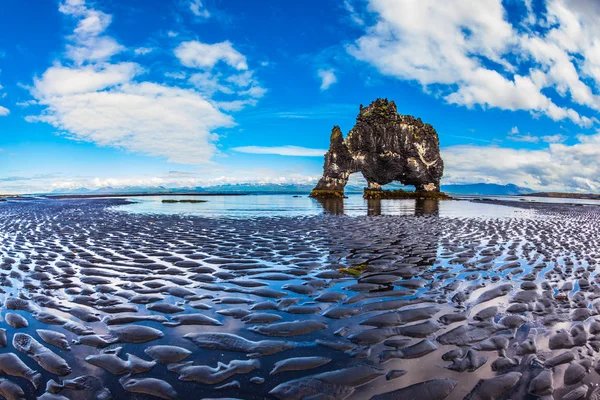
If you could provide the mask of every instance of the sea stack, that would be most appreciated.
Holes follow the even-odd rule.
[[[396,181],[406,185],[415,185],[415,196],[444,197],[440,192],[440,180],[443,175],[444,165],[440,155],[438,134],[433,127],[412,116],[398,114],[395,103],[386,99],[377,99],[365,108],[361,105],[355,126],[344,139],[340,128],[336,125],[332,130],[329,149],[325,156],[324,171],[323,176],[311,193],[311,197],[326,198],[344,197],[344,189],[351,173],[361,172],[369,184],[365,191],[365,197],[393,197],[389,193],[397,193],[401,197],[407,197],[407,192],[383,192],[381,186]]]

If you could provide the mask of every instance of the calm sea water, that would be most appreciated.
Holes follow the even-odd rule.
[[[371,216],[386,215],[437,215],[443,217],[527,217],[532,211],[499,205],[470,202],[468,197],[453,201],[419,200],[364,200],[361,194],[351,194],[345,199],[315,200],[307,196],[279,195],[214,196],[158,196],[129,198],[134,203],[118,207],[119,210],[135,213],[192,215],[207,217],[228,217],[241,218],[264,217],[290,217],[329,214],[357,216],[367,215]],[[173,199],[177,200],[190,199],[206,200],[206,203],[161,203],[165,199]],[[510,198],[517,201],[521,198]],[[530,200],[534,198],[524,198]]]

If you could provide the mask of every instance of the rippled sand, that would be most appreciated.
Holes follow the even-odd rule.
[[[444,218],[421,208],[416,216],[355,216],[333,215],[286,218],[216,218],[132,214],[118,211],[122,200],[13,201],[0,205],[0,286],[2,305],[0,329],[0,395],[6,398],[79,399],[197,399],[201,398],[284,399],[516,399],[529,398],[600,399],[598,353],[600,349],[600,288],[597,277],[600,208],[588,206],[518,204],[518,218]]]

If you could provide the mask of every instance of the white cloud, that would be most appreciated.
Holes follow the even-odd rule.
[[[37,101],[33,100],[29,100],[25,101],[17,102],[16,105],[20,107],[29,107],[29,106],[38,104]]]
[[[207,69],[213,68],[217,63],[221,61],[238,70],[247,70],[248,67],[245,56],[233,48],[232,44],[228,41],[212,44],[208,44],[197,41],[187,41],[180,44],[175,50],[175,55],[184,66],[192,68]]]
[[[226,79],[226,81],[234,84],[239,87],[247,87],[251,85],[251,84],[255,82],[254,80],[252,71],[246,71],[244,72],[239,74],[235,74],[230,76]]]
[[[135,49],[134,50],[134,54],[137,55],[146,55],[154,51],[155,50],[154,48],[144,47],[139,47]]]
[[[14,194],[29,193],[46,193],[54,191],[67,191],[82,188],[93,190],[110,187],[115,188],[185,188],[208,187],[226,184],[240,184],[244,183],[257,184],[305,184],[314,185],[321,176],[294,170],[274,170],[266,168],[249,168],[242,171],[238,169],[206,168],[195,172],[175,171],[155,175],[125,176],[76,176],[48,175],[16,176],[0,177],[1,192]]]
[[[86,9],[85,14],[85,18],[81,19],[78,24],[74,31],[75,35],[79,35],[84,37],[89,36],[97,36],[103,33],[110,24],[113,18],[109,15],[99,11],[91,9]]]
[[[561,143],[569,139],[565,136],[561,134],[556,134],[554,135],[546,135],[541,137],[542,141],[546,142],[547,143]]]
[[[175,163],[196,164],[207,162],[216,150],[214,143],[217,137],[211,133],[214,129],[234,126],[233,118],[219,111],[217,107],[194,91],[147,82],[141,83],[128,82],[122,85],[108,87],[109,90],[80,92],[63,95],[51,93],[46,96],[38,96],[39,103],[47,107],[44,114],[28,120],[48,123],[65,132],[74,139],[93,142],[101,146],[110,146],[153,156],[162,156]]]
[[[45,71],[41,78],[34,80],[34,95],[38,98],[47,98],[93,92],[113,87],[129,82],[139,73],[141,69],[138,64],[132,63],[119,63],[117,64],[111,64],[101,67],[88,66],[84,67],[64,67],[60,65],[52,67]]]
[[[593,3],[568,0],[548,0],[546,13],[539,19],[526,1],[527,14],[515,27],[509,21],[502,0],[456,0],[451,7],[440,7],[437,0],[402,2],[391,0],[369,0],[368,8],[376,20],[354,44],[347,47],[351,55],[372,65],[385,75],[420,83],[426,89],[433,84],[446,102],[469,107],[479,106],[513,110],[526,110],[535,115],[543,114],[554,120],[569,119],[581,126],[591,126],[597,119],[581,115],[569,105],[558,105],[545,94],[547,89],[553,89],[568,103],[600,112],[600,98],[595,92],[600,85],[600,64],[597,22],[600,11]],[[593,81],[591,87],[585,83]]]
[[[246,90],[244,90],[237,93],[240,95],[245,96],[249,96],[253,98],[258,99],[263,97],[267,91],[268,90],[264,88],[257,85],[253,85]]]
[[[600,192],[600,165],[597,161],[600,157],[600,133],[587,136],[577,135],[577,143],[570,146],[558,143],[551,143],[548,148],[538,150],[518,149],[490,146],[474,146],[468,145],[447,147],[442,149],[442,155],[445,165],[445,174],[443,179],[445,183],[470,183],[477,182],[500,183],[504,184],[511,183],[535,189],[547,190]],[[551,139],[560,139],[560,137],[550,138]]]
[[[87,8],[85,6],[85,0],[64,0],[59,6],[59,11],[62,13],[71,15],[79,17],[84,15]]]
[[[320,90],[323,91],[327,90],[332,85],[337,82],[337,78],[335,74],[335,71],[331,69],[326,70],[324,69],[319,69],[317,73],[320,79],[321,79],[321,83]]]
[[[78,18],[78,23],[73,33],[70,37],[72,43],[68,44],[66,55],[78,65],[81,65],[87,62],[99,62],[104,61],[126,49],[109,36],[102,36],[106,29],[110,24],[112,20],[112,16],[97,10],[88,8],[83,0],[66,0],[60,4],[59,9],[63,14]]]
[[[256,99],[246,99],[244,100],[221,101],[215,103],[219,108],[225,111],[237,111],[241,110],[247,106],[254,106],[258,103]]]
[[[348,12],[353,23],[359,26],[363,26],[365,22],[358,12],[356,10],[354,6],[350,1],[351,0],[344,0],[343,5],[344,9]]]
[[[518,127],[514,125],[508,133],[507,139],[520,142],[537,143],[540,141],[540,138],[536,136],[531,135],[530,133],[526,133],[524,134],[520,133]]]
[[[314,157],[323,157],[327,150],[301,147],[297,146],[276,146],[272,147],[262,146],[244,146],[232,148],[233,151],[251,154],[265,154],[272,155],[291,156]]]
[[[204,72],[202,73],[197,73],[190,76],[189,81],[191,83],[202,92],[212,96],[214,93],[219,92],[227,94],[233,94],[234,92],[232,89],[225,85],[219,83],[219,75],[213,75],[209,72]]]
[[[234,97],[227,102],[217,102],[211,97],[215,90],[197,90],[168,85],[164,83],[144,81],[142,77],[146,71],[140,64],[132,62],[111,62],[110,58],[117,52],[102,50],[101,42],[114,43],[117,48],[123,48],[114,39],[103,34],[111,20],[111,16],[87,7],[83,0],[66,0],[61,5],[61,11],[76,18],[78,22],[74,32],[69,38],[67,58],[57,62],[36,79],[30,90],[36,101],[43,109],[42,113],[26,117],[29,122],[43,122],[54,126],[59,132],[74,140],[92,142],[100,146],[108,146],[146,155],[163,157],[172,163],[191,164],[207,163],[216,152],[217,129],[235,126],[234,118],[225,112],[242,106],[231,106],[237,101],[244,105],[255,104],[256,99],[249,99],[250,93],[238,94],[259,85],[248,70],[250,78],[240,88],[238,83],[230,93]],[[238,69],[247,70],[246,58],[234,49],[228,41],[213,46],[205,45],[212,49],[213,67],[220,59],[235,67],[235,73],[224,75],[222,79],[238,76]],[[186,74],[177,71],[170,74],[171,78],[186,78]]]
[[[255,78],[253,71],[248,70],[245,57],[238,52],[227,42],[210,45],[195,41],[183,43],[174,51],[184,66],[203,69],[203,72],[194,73],[189,78],[189,82],[202,92],[211,96],[216,93],[241,97],[241,99],[220,101],[217,103],[223,110],[236,111],[247,105],[256,105],[256,100],[262,98],[267,91]],[[226,61],[221,68],[215,68],[220,60]],[[237,71],[231,74],[231,70]],[[225,69],[226,73],[221,72]],[[244,72],[236,72],[241,70]]]
[[[116,54],[122,52],[125,48],[116,42],[114,39],[106,37],[96,37],[83,41],[77,45],[67,45],[67,56],[74,61],[77,65],[81,65],[87,62],[99,62],[107,60]]]
[[[187,76],[188,75],[184,72],[166,72],[164,75],[169,78],[178,79],[178,80],[183,79],[185,79]]]
[[[192,0],[189,5],[190,9],[192,12],[196,17],[200,17],[205,19],[210,17],[210,13],[209,12],[204,6],[201,1],[202,0]]]
[[[521,135],[512,137],[511,140],[519,142],[534,143],[538,143],[541,139],[528,133]]]
[[[0,117],[3,116],[7,116],[10,112],[8,109],[2,106],[0,106]],[[0,83],[0,99],[5,98],[7,95],[7,93],[2,91],[4,89],[2,85]],[[1,69],[0,71],[1,73]]]

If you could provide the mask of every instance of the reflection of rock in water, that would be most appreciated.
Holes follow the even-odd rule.
[[[339,215],[344,215],[344,200],[340,198],[314,198],[321,206],[326,214]]]
[[[431,215],[435,215],[435,216],[439,215],[439,200],[433,199],[415,199],[415,216]]]
[[[414,216],[432,215],[439,216],[439,200],[433,199],[416,199],[414,206]],[[367,215],[370,216],[376,216],[385,215],[385,212],[382,212],[382,201],[387,201],[392,202],[397,200],[367,199],[368,210]]]
[[[382,214],[381,205],[381,199],[369,199],[367,200],[368,210],[367,215],[370,216],[379,216]]]

